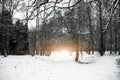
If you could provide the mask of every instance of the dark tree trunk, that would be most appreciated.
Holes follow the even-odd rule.
[[[28,17],[29,7],[26,12],[26,25],[27,29],[26,27],[27,35],[28,35],[28,21],[29,21]],[[27,47],[28,50],[27,51],[29,55],[29,45],[28,38],[29,36],[27,36],[27,37],[28,49]],[[28,3],[27,6],[29,6],[29,0],[26,2]]]
[[[3,4],[2,2],[2,25],[3,23],[2,27],[3,31],[2,29],[2,55],[3,53],[4,57],[7,57],[7,54],[6,43],[5,33],[6,34],[5,28],[4,15],[4,9],[5,11],[4,7],[5,9],[4,4],[4,0],[2,0]]]
[[[114,23],[115,27],[114,34],[115,32],[115,55],[117,53],[118,49],[118,44],[117,46],[118,42],[118,32],[116,24],[116,20]]]
[[[118,27],[120,27],[120,0],[119,1],[119,20]],[[120,31],[118,35],[119,35],[119,56],[120,54]]]
[[[110,19],[110,54],[112,54],[112,49],[113,51],[112,46],[113,48],[112,44],[113,46],[113,42],[112,37],[113,39],[112,34],[112,23],[111,25],[112,20],[111,22],[112,19]]]
[[[105,55],[104,54],[104,37],[103,39],[104,35],[103,32],[102,19],[102,8],[101,1],[99,1],[99,15],[100,27],[100,47],[99,51],[101,56]]]
[[[75,46],[76,44],[76,50],[75,61],[78,62],[79,56],[79,49],[78,42],[76,42]]]
[[[75,61],[78,62],[79,58],[79,39],[77,34],[75,33],[73,33],[72,38],[73,36],[73,41],[75,45],[75,50],[76,54],[75,57]]]

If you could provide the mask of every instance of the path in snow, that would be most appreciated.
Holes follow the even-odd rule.
[[[82,58],[83,61],[90,61],[93,63],[89,64],[80,64],[75,62],[74,59],[74,55],[70,56],[69,54],[55,54],[50,57],[41,56],[43,57],[35,56],[36,57],[27,56],[9,56],[6,58],[2,58],[4,57],[0,56],[0,80],[119,80],[120,78],[120,68],[117,64],[116,61],[120,56],[105,56],[101,57],[94,55],[84,55]]]

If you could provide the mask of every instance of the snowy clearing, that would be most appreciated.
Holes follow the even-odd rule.
[[[82,56],[80,56],[81,60],[81,61],[85,62],[89,62],[89,64],[84,64],[76,63],[74,60],[74,56],[76,55],[72,54],[72,55],[66,53],[64,54],[53,54],[49,57],[43,56],[37,56],[33,57],[28,55],[29,56],[9,56],[5,58],[2,56],[0,56],[0,80],[120,80],[120,67],[116,62],[120,57],[120,56],[110,55],[106,55],[102,57],[95,55],[89,55],[85,54]]]

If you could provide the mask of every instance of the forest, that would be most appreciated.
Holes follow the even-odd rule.
[[[120,80],[120,0],[0,0],[0,80]]]
[[[21,42],[21,44],[25,44],[26,48],[22,50],[21,51],[23,53],[18,53],[21,54],[40,55],[45,55],[49,56],[50,55],[52,51],[58,51],[62,49],[66,49],[70,51],[71,52],[76,52],[75,62],[76,61],[78,61],[79,55],[80,52],[81,54],[84,50],[85,51],[89,54],[94,54],[95,51],[98,51],[101,56],[103,56],[106,50],[110,52],[110,54],[116,54],[116,53],[120,54],[120,28],[119,30],[120,22],[120,1],[118,0],[65,0],[14,0],[0,0],[0,7],[1,5],[0,14],[0,25],[1,23],[0,30],[0,34],[1,38],[0,40],[1,50],[1,54],[5,55],[5,56],[9,55],[11,50],[12,50],[11,46],[16,48],[16,51],[11,51],[14,52],[10,54],[16,54],[17,51],[21,52],[17,47],[17,46],[21,45],[17,42]],[[25,36],[22,40],[22,38],[17,41],[17,39],[11,38],[11,34],[12,36],[20,33],[16,32],[16,34],[12,34],[10,31],[10,28],[13,32],[13,29],[9,27],[11,26],[15,26],[15,21],[17,23],[16,25],[22,24],[27,26],[27,28],[24,28],[19,31],[25,30],[26,32],[22,34],[22,35],[26,34],[27,38]],[[24,14],[23,20],[22,18],[18,24],[16,21],[18,20],[19,22],[19,19],[14,17],[15,13],[16,14],[19,13]],[[29,24],[33,21],[35,26]],[[14,31],[20,28],[19,25]],[[13,40],[12,42],[9,40]],[[15,43],[13,42],[18,41]],[[5,22],[8,21],[7,23]],[[25,42],[27,41],[28,43]]]

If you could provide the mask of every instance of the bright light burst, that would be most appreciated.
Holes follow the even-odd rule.
[[[60,53],[68,54],[71,53],[67,50],[64,49],[60,50]]]

